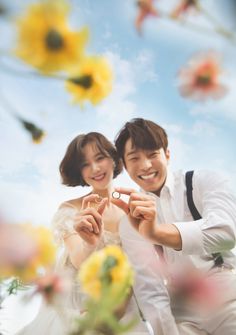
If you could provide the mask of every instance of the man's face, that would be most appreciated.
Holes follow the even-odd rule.
[[[139,185],[142,189],[146,191],[155,193],[156,195],[160,195],[160,192],[165,182],[167,174],[167,167],[169,159],[169,149],[165,152],[163,148],[156,150],[149,150],[137,149],[132,146],[131,139],[128,139],[125,146],[124,154],[124,158],[126,169],[129,175],[134,182]]]

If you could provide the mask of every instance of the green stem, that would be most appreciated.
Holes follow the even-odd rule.
[[[212,29],[210,29],[206,27],[200,26],[196,24],[190,22],[182,18],[174,18],[169,15],[169,14],[162,11],[158,11],[160,12],[160,17],[169,20],[173,22],[173,21],[179,24],[180,25],[184,26],[187,28],[191,29],[191,30],[199,33],[219,35],[227,40],[231,42],[236,42],[236,37],[234,33],[227,30],[224,27],[220,26],[215,27]]]
[[[61,75],[50,74],[46,74],[34,71],[26,71],[14,68],[11,66],[7,64],[0,58],[0,64],[1,70],[2,70],[7,74],[19,76],[21,76],[34,79],[45,79],[45,77],[50,79],[62,81],[66,81],[68,78],[68,77]]]
[[[203,7],[199,4],[199,8],[202,13],[214,26],[215,31],[220,34],[227,38],[234,40],[235,40],[235,34],[227,29],[213,16]]]

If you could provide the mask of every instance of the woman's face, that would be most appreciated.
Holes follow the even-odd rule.
[[[114,162],[112,158],[104,156],[98,148],[95,143],[89,143],[85,145],[83,150],[84,154],[84,161],[81,168],[81,174],[85,182],[89,185],[98,190],[104,190],[109,187],[111,183],[113,178]]]

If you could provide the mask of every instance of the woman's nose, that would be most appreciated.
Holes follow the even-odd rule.
[[[97,162],[93,162],[95,163],[92,163],[91,168],[92,166],[92,171],[94,172],[99,171],[100,167],[98,163]]]

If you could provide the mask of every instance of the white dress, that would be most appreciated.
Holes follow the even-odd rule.
[[[68,326],[71,322],[74,316],[79,316],[85,296],[81,291],[79,283],[73,279],[72,289],[63,299],[63,305],[56,308],[50,305],[43,303],[36,317],[32,322],[15,334],[18,335],[40,335],[44,334],[51,335],[68,335]],[[74,277],[78,270],[74,268],[69,258],[63,242],[65,237],[67,237],[75,233],[73,226],[74,224],[74,216],[77,210],[73,207],[66,207],[58,210],[55,215],[52,222],[54,235],[57,243],[61,248],[61,253],[56,266],[56,272],[64,271],[68,272]],[[98,250],[107,245],[111,244],[120,245],[120,239],[118,233],[113,233],[109,231],[104,231],[101,242],[97,249]],[[126,310],[126,314],[122,319],[124,322],[138,316],[138,310],[133,298],[131,298]],[[126,335],[144,335],[148,333],[144,324],[140,321],[135,328]]]

